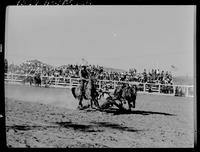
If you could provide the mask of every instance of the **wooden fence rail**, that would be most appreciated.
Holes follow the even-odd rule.
[[[103,88],[106,86],[113,90],[119,85],[123,83],[129,83],[127,84],[137,85],[139,94],[140,93],[151,93],[155,94],[164,95],[179,96],[178,93],[182,94],[180,96],[190,97],[194,97],[194,86],[192,85],[176,85],[162,84],[148,83],[134,82],[122,81],[102,80],[97,80],[97,87],[99,88]],[[56,87],[63,88],[76,86],[80,84],[80,78],[62,77],[61,77],[41,76],[41,79],[44,86],[46,78],[50,83],[50,87]],[[23,74],[5,73],[5,79],[4,77],[5,82],[12,83],[16,83],[23,82],[24,79],[29,76],[32,77],[34,76],[32,75]]]

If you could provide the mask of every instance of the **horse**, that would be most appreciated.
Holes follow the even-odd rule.
[[[36,76],[27,76],[22,82],[25,84],[27,81],[30,85],[35,84],[33,85],[41,86],[41,79],[39,75],[34,75]]]
[[[26,76],[28,77],[24,77],[26,78],[22,80],[23,83],[26,84],[24,83],[29,83],[31,86],[34,81],[33,77],[31,76]]]
[[[122,92],[121,99],[123,100],[127,100],[129,108],[130,111],[132,106],[134,109],[135,107],[135,103],[137,95],[137,86],[136,85],[128,86],[130,85],[126,86],[125,88],[122,88]]]
[[[107,109],[112,106],[114,105],[120,109],[122,109],[122,105],[121,102],[119,103],[116,102],[116,100],[113,100],[113,95],[110,94],[112,93],[108,91],[104,91],[101,89],[100,88],[99,93],[98,100],[100,100],[102,96],[106,99],[106,102],[101,105],[101,109],[104,110],[102,109]]]
[[[91,78],[88,78],[90,79],[86,81],[88,81],[84,88],[85,92],[84,95],[81,91],[81,85],[76,86],[78,87],[73,87],[72,86],[71,91],[75,99],[78,99],[79,101],[78,109],[80,109],[80,111],[83,107],[82,103],[83,97],[86,100],[90,100],[91,108],[93,108],[93,101],[95,105],[98,108],[100,108],[98,101],[98,94],[95,84],[95,80]]]
[[[40,75],[36,75],[33,77],[35,85],[40,86],[41,86],[41,80]]]
[[[106,108],[110,106],[111,105],[116,105],[119,109],[123,109],[123,102],[125,101],[129,102],[128,103],[129,110],[131,110],[131,107],[135,108],[135,104],[137,93],[137,89],[136,85],[131,86],[127,85],[122,85],[124,86],[117,86],[114,91],[113,95],[112,95],[108,92],[103,92],[101,91],[99,98],[100,99],[103,94],[107,101],[107,102],[102,105],[102,108]],[[116,103],[116,101],[121,101],[118,103]],[[107,94],[107,96],[104,95]]]

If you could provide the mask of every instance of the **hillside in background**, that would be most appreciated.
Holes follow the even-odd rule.
[[[121,69],[114,68],[108,67],[103,67],[104,69],[104,71],[108,72],[112,72],[110,71],[115,72],[128,72],[128,71]]]
[[[194,85],[194,82],[193,77],[183,76],[177,76],[173,78],[173,80],[174,84],[181,85]]]
[[[54,67],[52,65],[45,63],[36,59],[32,59],[34,60],[28,60],[23,63],[35,63],[40,65],[50,67]]]

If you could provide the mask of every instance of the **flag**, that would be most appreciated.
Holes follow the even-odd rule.
[[[175,68],[175,66],[171,65],[172,68]]]
[[[87,65],[88,63],[88,61],[83,58],[81,60],[83,65]]]
[[[171,65],[171,69],[174,71],[177,71],[179,69],[173,65]]]

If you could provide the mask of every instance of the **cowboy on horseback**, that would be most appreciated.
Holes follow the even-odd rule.
[[[87,83],[87,80],[85,80],[89,78],[89,72],[87,70],[85,65],[82,65],[81,67],[81,71],[80,69],[79,74],[81,82],[81,94],[85,96],[85,87]]]
[[[84,99],[86,100],[90,100],[91,105],[90,105],[92,109],[93,107],[93,102],[97,108],[99,108],[98,99],[98,93],[95,86],[95,79],[91,77],[91,76],[88,70],[87,70],[85,65],[84,64],[79,72],[80,80],[81,80],[81,84],[76,87],[72,87],[71,90],[74,97],[74,98],[79,100],[79,102],[78,109],[82,110],[83,108],[82,100]]]

